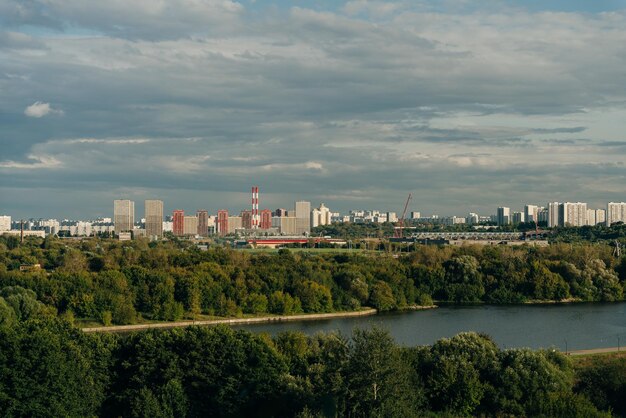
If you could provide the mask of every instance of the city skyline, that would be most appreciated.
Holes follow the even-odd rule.
[[[621,1],[414,1],[205,1],[179,0],[171,10],[148,2],[103,2],[89,3],[6,0],[0,6],[0,212],[33,218],[42,212],[43,201],[50,216],[79,217],[108,214],[103,209],[113,199],[158,199],[191,209],[219,210],[215,202],[229,202],[228,207],[244,207],[249,183],[261,184],[266,198],[284,207],[293,196],[313,202],[324,202],[340,211],[366,206],[399,212],[407,193],[415,195],[415,208],[425,213],[444,213],[447,207],[467,206],[467,211],[481,212],[506,202],[584,201],[593,206],[622,197],[626,177],[624,123],[626,119],[626,10]]]

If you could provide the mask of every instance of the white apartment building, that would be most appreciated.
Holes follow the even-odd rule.
[[[548,227],[553,228],[561,225],[562,223],[560,215],[560,202],[549,202],[548,205]]]
[[[328,225],[332,223],[332,214],[328,208],[321,202],[320,208],[316,208],[311,211],[311,228],[318,226],[323,225]]]
[[[615,223],[620,222],[626,222],[626,202],[609,202],[607,206],[606,217],[606,225],[610,226]]]
[[[134,207],[134,201],[128,200],[114,200],[114,215],[115,233],[118,234],[121,232],[132,231],[134,228],[134,216],[135,212]]]
[[[511,215],[510,208],[506,207],[497,207],[496,221],[498,225],[507,225],[511,223]]]
[[[587,225],[587,203],[577,202],[565,202],[559,206],[559,212],[560,216],[561,226],[571,226],[576,227],[583,226]]]
[[[0,216],[0,232],[7,231],[11,230],[11,216],[3,215],[4,216]]]
[[[479,222],[480,216],[476,213],[469,213],[467,217],[466,218],[466,223],[471,225],[478,224]]]
[[[535,205],[525,205],[524,210],[524,217],[525,221],[523,222],[538,222],[538,213],[542,208],[539,207]]]

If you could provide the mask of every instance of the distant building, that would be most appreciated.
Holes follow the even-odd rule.
[[[421,212],[413,211],[411,212],[410,213],[410,217],[412,220],[416,220],[420,218],[421,218]]]
[[[204,210],[199,210],[196,212],[197,222],[197,235],[203,237],[207,237],[209,234],[209,218],[208,211]]]
[[[478,214],[470,212],[466,218],[466,223],[472,225],[478,224],[480,218]]]
[[[260,229],[266,230],[271,228],[272,226],[272,214],[270,210],[268,209],[263,209],[265,210],[261,210],[260,215],[260,226],[259,224]]]
[[[596,215],[596,224],[606,223],[606,210],[602,209],[596,209],[595,212],[596,212],[595,217]]]
[[[548,227],[553,228],[561,225],[562,223],[560,212],[560,202],[549,202],[548,205]]]
[[[118,234],[122,232],[132,231],[134,227],[134,201],[128,200],[114,200],[114,217],[115,233]]]
[[[279,216],[281,217],[272,217],[272,227],[277,229],[281,235],[301,235],[297,233],[297,217]]]
[[[466,223],[466,219],[464,217],[450,216],[448,217],[438,218],[439,223],[443,224],[444,225],[453,225],[464,224]]]
[[[173,221],[173,234],[176,236],[183,236],[184,234],[184,225],[185,219],[184,210],[174,210],[172,215]]]
[[[615,223],[620,222],[626,222],[626,202],[609,202],[607,206],[606,217],[606,223],[608,227]]]
[[[559,211],[561,226],[571,226],[576,227],[583,226],[587,225],[587,204],[580,202],[564,202],[559,207]]]
[[[393,223],[398,222],[398,218],[396,212],[387,212],[387,222]]]
[[[328,225],[332,223],[332,215],[329,209],[322,203],[319,208],[316,208],[311,211],[311,228],[316,227],[322,225]]]
[[[253,211],[249,210],[243,210],[240,215],[242,220],[242,228],[247,229],[252,229],[253,227]]]
[[[295,232],[297,236],[298,235],[309,234],[310,232],[311,219],[310,218],[311,206],[310,202],[306,201],[296,201],[295,204],[296,230]]]
[[[8,231],[11,230],[11,216],[3,215],[5,216],[0,216],[0,232],[4,231]]]
[[[287,213],[288,212],[287,209],[281,208],[277,208],[272,214],[272,216],[277,217],[288,216]]]
[[[120,241],[130,241],[132,238],[132,233],[130,232],[120,232],[118,235],[119,242]]]
[[[219,210],[217,214],[216,231],[220,236],[224,236],[224,235],[228,234],[229,226],[229,214],[227,210]]]
[[[538,222],[538,212],[540,209],[538,206],[534,205],[525,205],[524,210],[524,222]]]
[[[228,228],[227,233],[232,234],[236,233],[236,231],[243,228],[242,217],[240,216],[229,216],[228,219],[228,223],[227,221]]]
[[[541,208],[541,210],[539,210],[537,214],[537,218],[539,223],[543,223],[546,225],[548,225],[549,221],[549,210],[546,208]]]
[[[152,238],[158,238],[162,237],[163,233],[163,201],[159,200],[145,200],[145,233],[147,237]]]
[[[511,217],[510,208],[506,207],[498,207],[496,217],[497,215],[497,224],[501,226],[510,224],[512,220]]]
[[[512,217],[512,223],[515,224],[519,224],[525,222],[525,213],[523,212],[513,212]]]
[[[184,218],[183,235],[188,236],[193,236],[197,235],[198,231],[198,217],[196,216],[184,216]]]

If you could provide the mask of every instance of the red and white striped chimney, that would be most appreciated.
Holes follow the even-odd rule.
[[[259,199],[259,190],[258,186],[253,186],[252,189],[252,228],[254,229],[258,229],[259,227],[259,205],[258,207]]]

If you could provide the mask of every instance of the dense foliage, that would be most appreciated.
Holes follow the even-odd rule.
[[[0,289],[17,286],[33,293],[35,299],[55,311],[109,325],[134,323],[143,319],[158,320],[173,320],[202,317],[206,315],[229,317],[249,315],[327,312],[373,307],[383,311],[430,304],[433,300],[460,303],[517,303],[536,300],[614,301],[623,299],[626,276],[626,257],[615,258],[612,246],[600,244],[554,244],[545,248],[529,246],[484,246],[444,247],[422,246],[413,252],[396,255],[384,252],[337,252],[319,253],[282,250],[276,253],[258,253],[233,250],[226,247],[214,247],[205,252],[185,242],[150,243],[142,240],[127,242],[95,239],[79,241],[54,239],[30,239],[21,244],[11,237],[0,237]],[[21,295],[7,295],[7,302],[16,304]],[[40,270],[29,268],[36,264],[43,266]]]
[[[284,333],[272,338],[222,326],[209,328],[195,327],[162,331],[139,332],[127,335],[86,334],[73,327],[71,318],[55,318],[26,291],[24,297],[34,310],[0,300],[0,317],[10,319],[0,324],[0,413],[6,417],[89,416],[161,417],[315,416],[390,417],[493,415],[504,416],[596,417],[610,415],[600,411],[621,407],[622,398],[611,393],[603,397],[588,387],[597,378],[594,370],[581,370],[578,389],[570,360],[558,352],[520,349],[500,350],[488,336],[467,333],[423,347],[399,347],[383,329],[356,330],[351,340],[337,334],[321,334],[309,337],[301,333]]]
[[[356,330],[350,339],[338,334],[309,336],[291,332],[271,337],[223,327],[189,328],[116,335],[83,333],[75,326],[76,318],[96,318],[105,324],[134,322],[142,318],[169,320],[204,314],[231,316],[243,314],[317,312],[373,306],[385,311],[435,299],[463,302],[486,301],[506,302],[574,296],[583,300],[613,300],[622,298],[626,263],[612,257],[611,247],[596,245],[555,245],[547,248],[475,247],[425,247],[397,258],[388,254],[302,253],[283,251],[273,254],[253,254],[217,247],[204,252],[183,243],[118,242],[109,240],[64,241],[53,238],[20,242],[0,237],[0,416],[128,416],[132,417],[233,416],[336,416],[363,417],[464,416],[469,415],[579,417],[610,416],[606,411],[625,413],[622,396],[626,379],[624,363],[600,363],[574,369],[569,359],[557,352],[519,349],[500,350],[489,337],[469,332],[425,347],[401,347],[382,329]]]

